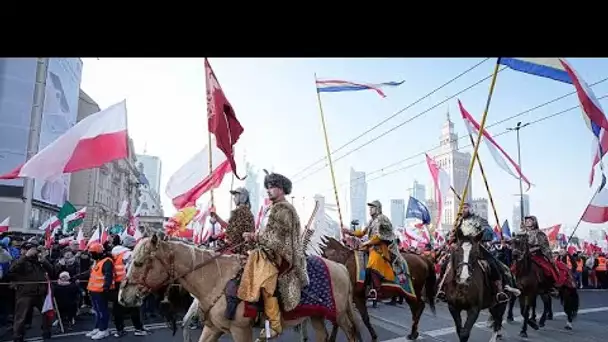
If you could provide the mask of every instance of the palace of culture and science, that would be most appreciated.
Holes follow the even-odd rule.
[[[454,124],[451,120],[448,110],[446,122],[442,125],[440,140],[440,148],[433,156],[440,167],[448,173],[452,185],[459,194],[462,194],[467,180],[468,169],[471,159],[471,154],[467,152],[462,152],[458,151],[458,136],[454,131]],[[451,190],[447,195],[443,206],[442,227],[439,228],[441,232],[446,233],[452,228],[459,205],[459,200]],[[484,198],[472,199],[472,180],[469,184],[468,194],[466,200],[470,203],[477,214],[487,219],[488,217],[488,200]],[[427,201],[428,207],[432,211],[432,215],[436,217],[437,211],[435,204],[431,201]]]

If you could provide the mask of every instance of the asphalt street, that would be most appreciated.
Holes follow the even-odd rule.
[[[528,329],[529,340],[545,342],[569,342],[573,340],[579,342],[606,341],[608,333],[608,290],[581,290],[581,308],[578,316],[574,323],[574,328],[571,332],[564,329],[566,320],[559,301],[554,300],[553,304],[554,314],[554,321],[548,321],[546,326],[538,331]],[[406,341],[404,336],[408,334],[411,322],[411,316],[408,306],[392,306],[381,304],[376,309],[370,308],[372,322],[381,341],[388,342],[395,342]],[[458,341],[453,328],[453,322],[445,304],[438,304],[436,317],[427,308],[420,323],[420,340],[444,342],[454,342]],[[182,342],[182,331],[178,330],[177,334],[173,336],[163,323],[157,320],[152,320],[145,323],[151,334],[146,337],[137,337],[130,334],[121,338],[125,342],[137,342],[143,340],[154,342]],[[58,332],[54,334],[53,340],[69,342],[81,341],[92,326],[92,317],[83,317],[77,324],[74,330],[63,334]],[[504,341],[523,341],[518,335],[521,325],[519,314],[519,309],[516,305],[514,310],[516,322],[504,324]],[[484,326],[488,316],[484,311],[480,317],[472,334],[470,341],[475,342],[488,341],[491,335],[490,330]],[[292,330],[288,330],[276,341],[300,341],[300,335]],[[40,329],[34,326],[27,334],[28,341],[40,340]],[[200,335],[201,330],[192,330],[192,337],[195,342]],[[365,341],[369,341],[369,336],[364,326],[360,323]],[[314,341],[314,331],[309,327],[309,340]],[[10,341],[10,336],[4,335],[1,341]],[[219,341],[232,341],[231,337],[224,337]],[[345,341],[344,336],[340,332],[338,340]],[[113,336],[105,340],[117,340]]]

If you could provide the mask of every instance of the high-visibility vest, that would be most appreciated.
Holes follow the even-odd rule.
[[[114,259],[114,282],[117,283],[122,282],[126,275],[126,270],[123,258],[126,252],[124,252],[117,255]]]
[[[94,266],[92,267],[87,288],[91,292],[99,293],[103,292],[103,287],[105,282],[105,278],[103,272],[103,266],[107,260],[108,261],[112,262],[112,258],[106,257],[96,262]],[[115,284],[113,278],[110,288],[113,289]]]
[[[607,271],[607,262],[606,257],[598,257],[598,267],[597,265],[596,271],[603,272]]]

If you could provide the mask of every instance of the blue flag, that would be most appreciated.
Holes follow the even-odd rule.
[[[430,214],[428,208],[424,204],[413,197],[410,197],[408,203],[406,211],[406,218],[413,218],[420,219],[424,225],[431,223],[431,219]]]

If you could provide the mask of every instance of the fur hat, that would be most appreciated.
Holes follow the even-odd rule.
[[[292,182],[286,177],[280,174],[274,173],[268,173],[265,169],[266,175],[264,181],[264,186],[267,190],[268,188],[273,187],[281,188],[286,195],[290,195],[292,188]]]

